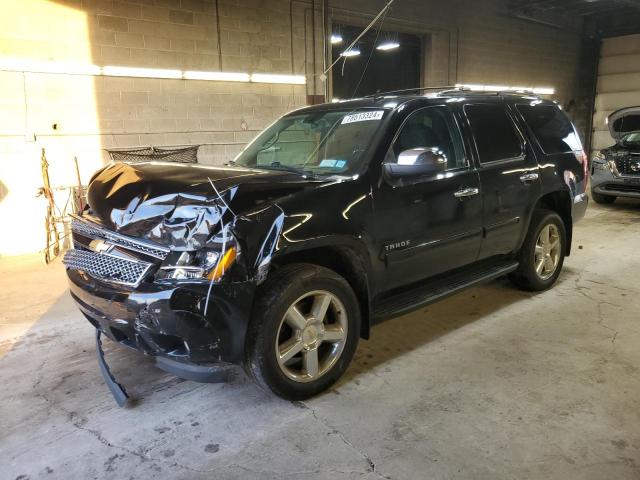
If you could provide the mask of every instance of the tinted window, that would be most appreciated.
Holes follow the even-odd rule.
[[[418,149],[426,149],[430,150],[443,158],[445,162],[444,168],[448,170],[466,166],[466,160],[463,153],[460,135],[450,112],[446,107],[426,107],[412,113],[404,123],[393,146],[393,155],[397,163],[400,153]]]
[[[497,105],[480,104],[465,106],[465,112],[469,120],[481,163],[484,163],[518,157],[522,155],[523,149],[522,143],[513,123],[503,106]]]
[[[579,140],[571,123],[563,113],[556,107],[549,105],[518,105],[517,108],[534,134],[543,150],[547,154],[568,153],[582,148]]]

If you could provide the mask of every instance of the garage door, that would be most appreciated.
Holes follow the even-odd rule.
[[[593,126],[592,149],[597,150],[611,145],[615,142],[611,137],[605,119],[614,111],[624,107],[640,105],[640,34],[603,39],[599,64],[599,73]]]

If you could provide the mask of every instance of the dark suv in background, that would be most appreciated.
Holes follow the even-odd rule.
[[[617,197],[640,198],[640,106],[624,108],[613,113],[606,119],[610,132],[616,143],[612,146],[604,149],[597,153],[592,162],[592,197],[596,203],[613,203]]]
[[[284,116],[258,136],[233,162],[221,167],[159,163],[110,164],[94,175],[88,190],[89,208],[72,222],[75,248],[65,255],[71,294],[90,323],[113,340],[156,357],[159,366],[186,378],[204,379],[199,373],[212,372],[230,363],[241,363],[256,381],[279,395],[292,399],[306,398],[327,389],[343,374],[354,354],[359,337],[368,338],[372,324],[418,308],[473,285],[506,275],[520,288],[542,291],[554,284],[571,249],[573,224],[585,214],[588,166],[575,128],[555,103],[525,94],[483,94],[457,90],[423,95],[386,95],[301,109]]]

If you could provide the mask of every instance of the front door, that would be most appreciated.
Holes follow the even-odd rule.
[[[418,109],[410,114],[403,123],[385,159],[385,163],[401,163],[411,161],[411,155],[407,156],[406,152],[426,150],[436,153],[443,163],[441,171],[423,176],[394,179],[385,178],[374,192],[375,241],[379,254],[378,284],[380,290],[387,290],[418,281],[454,268],[474,262],[477,258],[482,236],[482,200],[479,176],[465,153],[458,126],[447,106],[432,106]]]
[[[495,103],[477,103],[465,105],[464,110],[475,144],[480,167],[479,171],[484,197],[483,213],[485,229],[485,235],[480,252],[481,259],[493,256],[509,254],[516,250],[526,233],[530,209],[535,203],[540,194],[539,166],[531,145],[527,144],[524,136],[517,126],[507,106],[503,102]]]

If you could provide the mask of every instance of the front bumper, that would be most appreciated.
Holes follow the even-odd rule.
[[[591,184],[591,188],[592,192],[603,195],[607,195],[619,197],[640,198],[640,175],[636,176],[622,176],[616,175],[608,168],[605,169],[597,168],[592,169]]]
[[[134,290],[101,282],[79,270],[67,269],[71,295],[86,318],[98,329],[112,340],[145,353],[168,360],[165,364],[180,362],[189,371],[189,365],[203,365],[215,363],[238,363],[243,359],[246,330],[249,322],[255,287],[253,282],[222,283],[212,285],[206,315],[204,310],[209,288],[209,282],[192,282],[180,284],[161,285],[154,283],[143,283]]]

